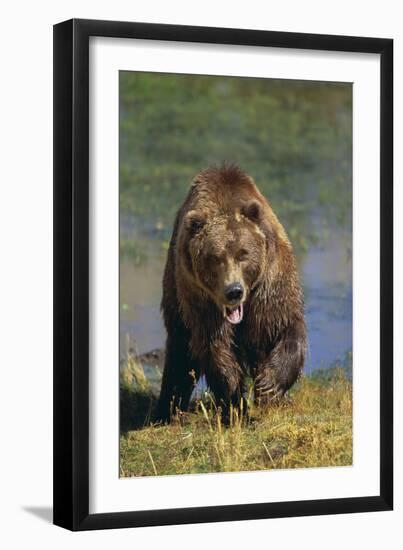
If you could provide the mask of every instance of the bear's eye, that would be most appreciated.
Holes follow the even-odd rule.
[[[246,249],[242,249],[237,253],[236,257],[237,261],[241,262],[246,260],[248,255],[248,251]]]
[[[210,255],[212,254],[208,255],[207,260],[210,265],[216,265],[220,264],[221,261],[219,257],[215,255]]]

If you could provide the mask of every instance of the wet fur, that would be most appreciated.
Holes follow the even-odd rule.
[[[159,419],[167,420],[176,408],[187,410],[195,380],[205,373],[208,385],[225,412],[230,404],[237,405],[241,397],[246,371],[251,374],[255,383],[255,398],[258,403],[263,403],[282,395],[293,385],[303,369],[306,351],[306,333],[303,309],[303,299],[294,254],[286,233],[268,203],[249,176],[232,164],[206,169],[196,177],[183,204],[176,217],[163,279],[162,311],[167,332],[166,355],[158,412]],[[260,270],[255,280],[249,282],[244,309],[244,318],[239,325],[229,324],[220,308],[213,282],[210,289],[200,278],[200,256],[205,246],[225,247],[228,243],[222,243],[222,225],[227,220],[228,228],[243,226],[247,238],[251,239],[250,260],[259,258]],[[220,234],[214,243],[214,223],[220,223]],[[205,265],[206,274],[213,268]]]

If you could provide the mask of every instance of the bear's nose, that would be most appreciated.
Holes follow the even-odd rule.
[[[226,287],[225,292],[225,296],[228,302],[232,304],[238,302],[242,298],[244,290],[242,285],[238,282],[230,284]]]

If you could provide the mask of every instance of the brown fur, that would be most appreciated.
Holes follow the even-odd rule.
[[[303,310],[303,298],[292,247],[284,230],[267,201],[261,194],[252,179],[233,164],[206,169],[196,177],[185,200],[176,217],[163,280],[162,310],[167,331],[166,357],[158,412],[161,419],[168,420],[171,412],[178,407],[187,410],[195,379],[204,374],[217,402],[226,410],[230,403],[237,405],[242,394],[245,374],[249,370],[255,382],[255,397],[259,403],[263,403],[284,394],[295,381],[303,369],[306,350],[306,334]],[[245,290],[243,300],[244,318],[238,325],[231,324],[225,316],[226,308],[224,293],[227,284],[235,281],[240,282]]]

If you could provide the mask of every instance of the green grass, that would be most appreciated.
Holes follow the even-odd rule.
[[[176,211],[184,199],[194,176],[202,169],[225,160],[235,161],[254,178],[262,193],[268,198],[290,236],[297,253],[302,255],[312,243],[325,240],[326,234],[336,226],[347,228],[347,239],[351,241],[352,113],[352,84],[251,78],[128,72],[122,71],[120,75],[120,210],[123,215],[121,248],[139,263],[147,260],[137,247],[133,250],[132,241],[140,242],[147,236],[162,244],[169,239]],[[135,220],[126,224],[124,220]]]
[[[140,388],[125,386],[127,392],[131,393],[132,402],[137,402],[148,411],[143,416],[143,425],[139,420],[142,415],[137,415],[136,429],[127,429],[130,422],[123,423],[120,441],[120,477],[168,475],[309,467],[344,466],[352,464],[352,385],[342,369],[335,369],[331,378],[315,377],[303,377],[291,392],[289,400],[261,409],[251,408],[249,416],[234,410],[229,427],[221,423],[221,417],[215,406],[197,402],[193,411],[176,417],[170,425],[150,424],[155,403],[154,393],[141,377]]]

